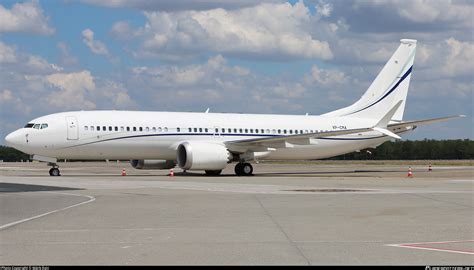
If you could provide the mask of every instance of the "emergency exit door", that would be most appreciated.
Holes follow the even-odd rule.
[[[79,130],[76,117],[72,116],[68,116],[67,118],[66,116],[67,126],[67,139],[70,140],[77,140],[78,138],[78,134]]]

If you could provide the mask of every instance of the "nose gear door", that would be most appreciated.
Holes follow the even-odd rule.
[[[78,136],[79,130],[76,117],[74,116],[68,116],[67,118],[66,116],[67,126],[67,139],[70,140],[78,140]]]

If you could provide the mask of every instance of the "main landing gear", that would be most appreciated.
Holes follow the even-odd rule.
[[[251,176],[253,172],[253,168],[251,164],[249,163],[242,163],[240,162],[236,164],[235,169],[234,169],[237,176]]]
[[[53,163],[48,163],[49,166],[53,166],[52,167],[49,171],[50,176],[58,176],[62,175],[60,173],[59,166],[57,164]]]

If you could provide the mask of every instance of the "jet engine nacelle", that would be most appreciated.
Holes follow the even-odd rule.
[[[225,168],[227,164],[232,160],[232,155],[227,149],[224,145],[215,143],[203,142],[196,142],[185,142],[180,144],[177,149],[177,158],[178,166],[183,169],[188,170],[221,170]]]
[[[130,164],[131,164],[133,168],[138,169],[150,170],[157,169],[167,169],[174,168],[176,164],[175,161],[169,160],[130,160]]]

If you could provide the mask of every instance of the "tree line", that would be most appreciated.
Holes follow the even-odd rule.
[[[335,157],[329,159],[333,160],[364,160],[368,159],[383,160],[439,160],[462,159],[474,159],[474,141],[468,139],[460,140],[427,140],[413,141],[408,140],[404,141],[388,141],[374,149],[364,149],[360,151],[342,155]],[[4,146],[0,146],[0,161],[9,162],[25,161],[30,159],[29,155],[21,152],[13,148]]]
[[[474,159],[474,141],[468,139],[448,140],[426,140],[412,141],[408,140],[404,141],[388,141],[374,149],[366,149],[356,152],[346,154],[331,158],[333,160],[364,160],[368,159],[383,160],[444,160],[467,159]]]

